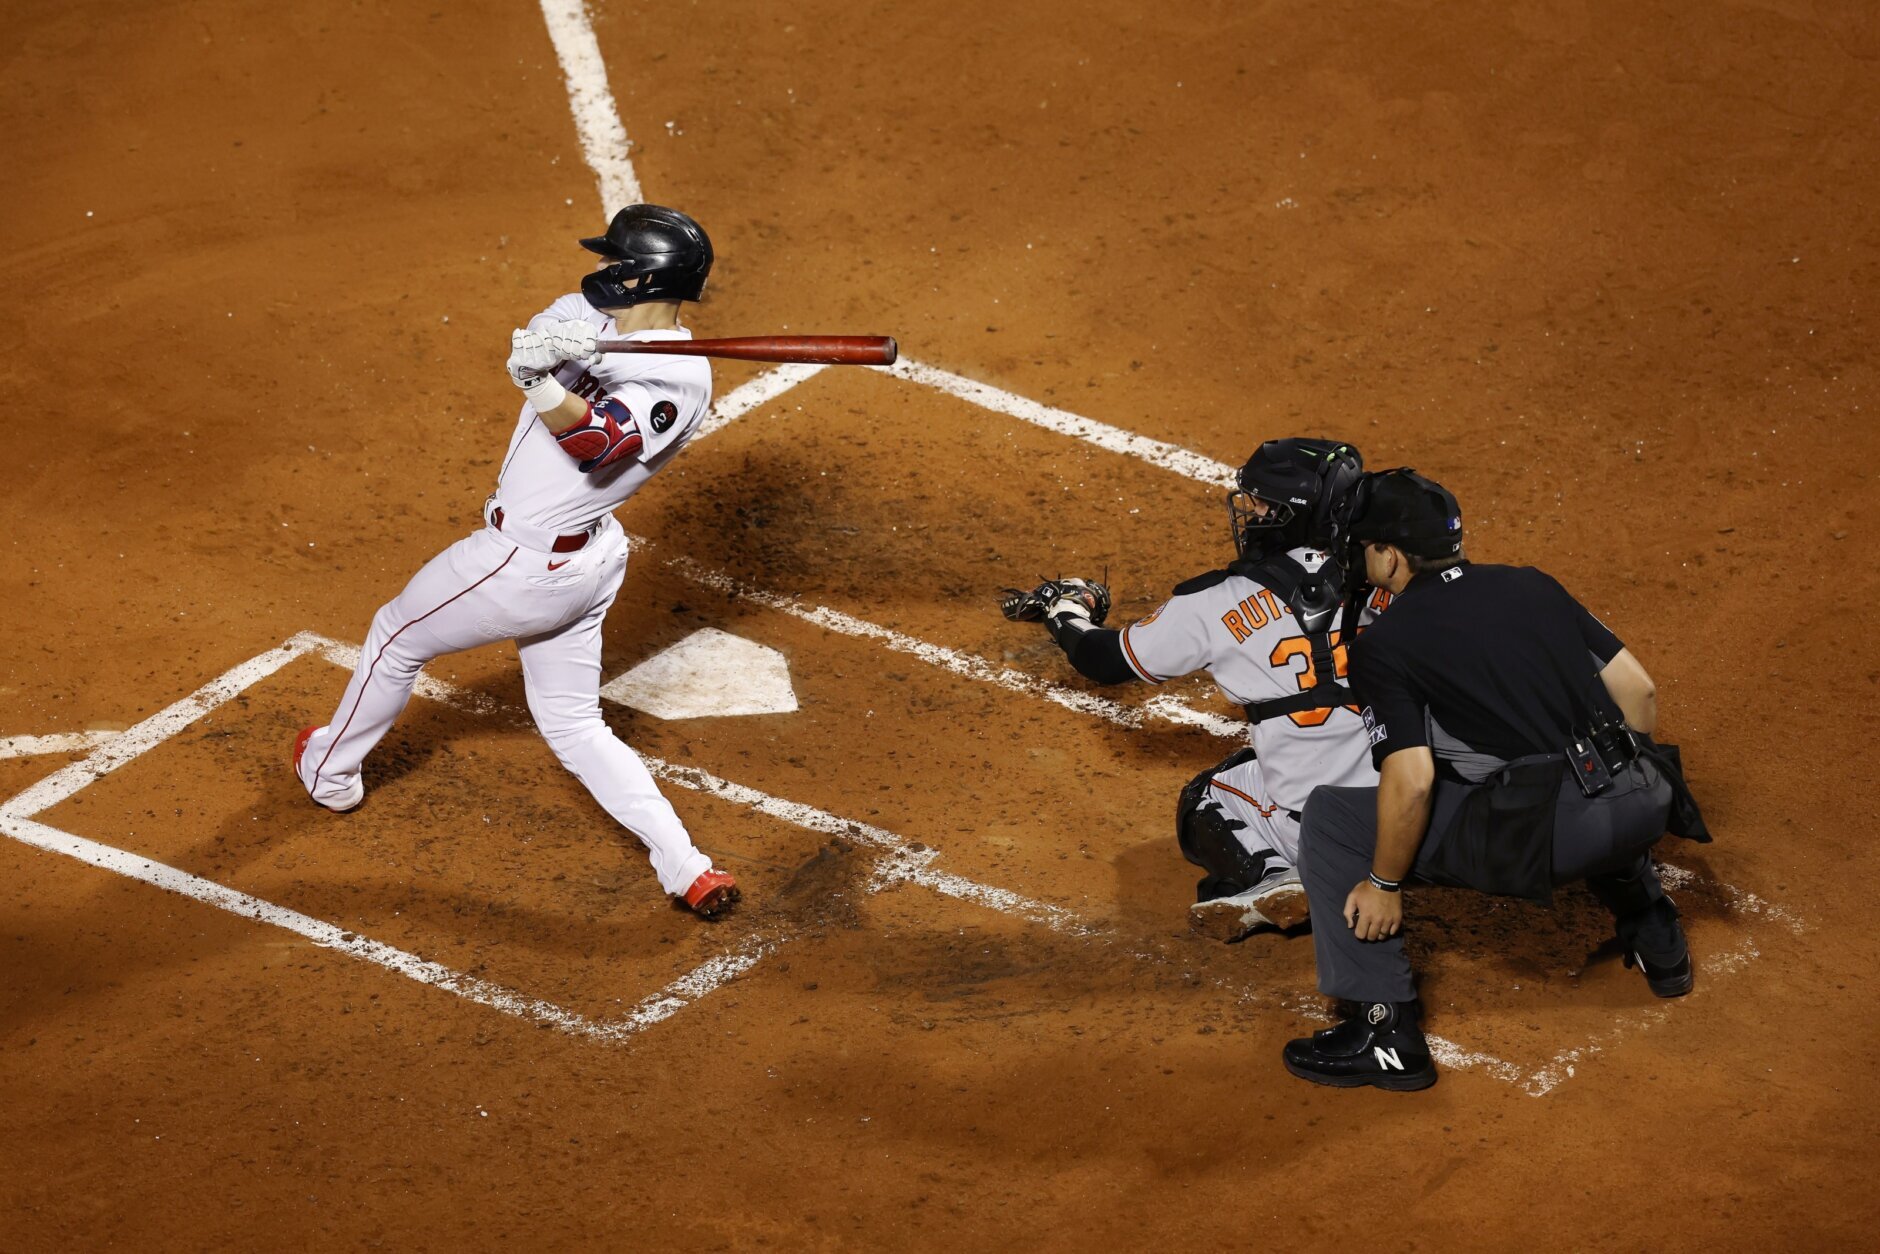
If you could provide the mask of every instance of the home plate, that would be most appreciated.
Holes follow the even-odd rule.
[[[700,629],[603,686],[600,694],[607,699],[662,719],[735,716],[793,712],[798,708],[785,657],[775,649],[712,628]]]

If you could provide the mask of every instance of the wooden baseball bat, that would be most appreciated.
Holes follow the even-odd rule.
[[[647,353],[704,356],[755,361],[884,366],[896,362],[899,350],[894,338],[885,336],[845,336],[793,335],[786,336],[650,341],[600,340],[595,347],[603,353]]]

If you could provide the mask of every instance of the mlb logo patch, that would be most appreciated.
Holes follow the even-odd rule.
[[[1444,582],[1453,582],[1461,578],[1465,571],[1459,567],[1452,567],[1441,571],[1441,577]]]
[[[1362,710],[1361,717],[1367,732],[1368,742],[1371,746],[1375,746],[1385,740],[1388,734],[1386,726],[1378,722],[1373,709],[1367,706]]]

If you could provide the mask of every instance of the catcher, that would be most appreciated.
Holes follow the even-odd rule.
[[[1103,628],[1112,600],[1105,584],[1078,578],[1050,579],[1031,591],[1005,589],[999,605],[1008,620],[1043,622],[1076,671],[1102,685],[1139,680],[1155,684],[1205,668],[1228,699],[1244,707],[1252,726],[1251,745],[1194,778],[1180,793],[1176,837],[1185,859],[1204,870],[1189,918],[1196,932],[1231,943],[1259,929],[1289,930],[1308,922],[1308,908],[1297,865],[1300,813],[1317,786],[1375,786],[1366,732],[1343,680],[1347,663],[1335,622],[1344,591],[1339,565],[1329,556],[1339,542],[1340,504],[1362,473],[1362,456],[1348,444],[1310,439],[1265,441],[1241,469],[1227,501],[1235,558],[1228,566],[1180,583],[1160,609],[1119,631]],[[1382,593],[1366,606],[1362,624],[1389,602]]]

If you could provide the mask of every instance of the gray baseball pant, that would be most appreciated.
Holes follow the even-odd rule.
[[[1302,816],[1299,868],[1309,900],[1320,990],[1327,995],[1359,1002],[1408,1002],[1416,997],[1412,970],[1404,951],[1402,933],[1382,941],[1358,941],[1342,911],[1351,889],[1371,871],[1377,836],[1377,788],[1319,788],[1311,794]],[[1590,891],[1619,919],[1644,911],[1665,896],[1648,851],[1663,833],[1672,790],[1654,765],[1642,760],[1619,774],[1610,792],[1591,799],[1565,780],[1556,804],[1552,870],[1556,885],[1584,879]],[[1479,786],[1438,780],[1433,789],[1430,827],[1413,867],[1412,877],[1456,887],[1477,887],[1431,874],[1437,853],[1464,799]]]

